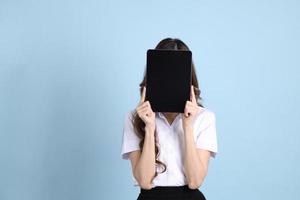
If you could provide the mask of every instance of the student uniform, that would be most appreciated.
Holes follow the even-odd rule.
[[[174,200],[205,200],[205,197],[199,189],[192,189],[188,188],[187,181],[185,176],[184,161],[184,148],[185,150],[184,134],[182,126],[182,114],[178,114],[170,126],[170,124],[161,112],[156,112],[155,116],[157,140],[159,144],[159,160],[166,164],[167,168],[164,173],[159,173],[164,169],[159,165],[155,167],[158,172],[158,174],[153,180],[151,184],[152,188],[148,190],[141,188],[139,193],[138,200],[143,200],[147,199],[156,200],[160,199],[165,200],[171,199]],[[214,112],[206,108],[202,108],[197,114],[193,124],[194,140],[197,148],[202,149],[209,150],[211,158],[215,158],[218,151],[216,128],[216,120]],[[129,153],[136,150],[140,150],[139,144],[140,138],[134,133],[132,124],[130,120],[134,111],[135,110],[130,110],[125,114],[123,130],[123,134],[121,150],[121,155],[122,159],[129,160]],[[139,184],[131,172],[133,184],[135,186],[139,186]]]

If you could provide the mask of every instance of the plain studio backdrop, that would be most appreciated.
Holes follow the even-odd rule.
[[[299,129],[300,119],[300,61],[299,57],[300,43],[300,2],[295,0],[226,1],[140,1],[105,1],[101,0],[71,1],[60,0],[38,1],[0,0],[0,200],[64,200],[135,199],[140,189],[132,184],[130,162],[122,160],[120,155],[123,123],[125,112],[136,107],[139,100],[139,89],[146,63],[146,49],[153,48],[164,37],[177,37],[183,40],[192,50],[204,105],[216,113],[216,120],[219,152],[215,160],[211,160],[208,174],[200,189],[209,200],[229,199],[262,200],[300,199],[300,133]]]

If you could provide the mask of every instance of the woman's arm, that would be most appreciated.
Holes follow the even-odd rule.
[[[151,183],[156,171],[155,160],[155,135],[154,137],[155,129],[155,113],[153,112],[149,101],[145,101],[146,89],[145,85],[143,87],[141,98],[136,110],[140,118],[144,121],[145,125],[145,136],[142,151],[137,151],[140,153],[130,153],[129,155],[132,165],[132,171],[134,176],[138,182],[141,188],[147,189],[151,189],[152,185]]]
[[[186,173],[189,188],[194,189],[199,188],[207,174],[210,155],[210,152],[206,150],[198,149],[196,148],[196,144],[194,140],[193,132],[193,128],[191,127],[186,127],[184,131],[185,133],[185,156],[184,165]]]
[[[193,85],[191,85],[191,93],[190,97],[191,101],[187,101],[185,107],[183,117],[183,126],[185,142],[185,153],[184,151],[185,156],[184,165],[186,173],[189,188],[194,189],[199,188],[203,181],[207,173],[209,160],[210,156],[210,152],[209,151],[196,148],[196,144],[194,140],[194,136],[193,123],[197,114],[200,110],[202,108],[198,106],[195,95]]]
[[[142,152],[139,150],[140,151],[135,151],[129,154],[132,166],[132,172],[134,176],[138,182],[141,187],[145,189],[151,189],[152,185],[151,184],[152,178],[154,177],[156,168],[155,167],[155,144],[154,129],[145,127],[145,135],[144,144]]]

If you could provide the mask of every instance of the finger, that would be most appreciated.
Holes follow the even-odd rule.
[[[185,117],[188,117],[189,109],[188,107],[185,107],[184,112]]]
[[[184,113],[185,111],[189,106],[190,108],[190,104],[191,102],[190,101],[186,101],[185,108],[184,109]]]
[[[149,111],[147,114],[148,117],[152,117],[152,115],[153,113]]]
[[[196,105],[194,105],[189,102],[189,103],[186,104],[185,109],[187,109],[188,113],[195,113],[197,111],[197,107],[194,106]]]
[[[141,114],[148,110],[148,108],[146,107],[141,109],[137,112],[139,112]]]
[[[189,113],[187,109],[185,112],[185,116],[188,117],[189,115]]]
[[[196,103],[195,93],[194,92],[194,88],[192,84],[191,87],[191,102]]]
[[[152,107],[149,101],[147,101],[147,105],[148,104],[151,111],[152,112],[153,112],[152,109]]]
[[[141,96],[140,103],[144,102],[145,100],[146,88],[147,87],[143,86],[142,95]]]
[[[143,111],[143,115],[147,116],[145,117],[150,117],[151,115],[151,111],[148,109],[147,109]]]
[[[137,112],[140,113],[146,109],[147,109],[147,106],[142,108],[137,109]]]
[[[147,111],[146,110],[144,111],[139,113],[140,118],[145,119],[146,119],[147,115]]]
[[[143,109],[142,107],[139,111],[138,109],[138,112],[142,112],[147,111],[148,113],[152,113],[152,110],[150,105],[148,103]]]
[[[193,106],[194,104],[190,101],[186,101],[186,105]]]
[[[191,115],[193,115],[194,116],[196,112],[193,108],[191,108],[187,107],[186,110],[186,115],[187,117]]]
[[[185,106],[194,107],[196,108],[199,107],[196,103],[196,105],[193,103],[189,101],[187,101]]]
[[[190,109],[194,109],[194,105],[186,105],[186,108]]]
[[[149,101],[147,101],[142,103],[138,106],[137,110],[138,110],[145,107],[149,106],[149,103],[146,103]]]

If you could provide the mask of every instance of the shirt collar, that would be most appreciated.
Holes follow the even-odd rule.
[[[159,117],[161,118],[165,118],[163,114],[161,112],[157,112]]]
[[[161,118],[165,118],[165,117],[161,112],[157,112],[158,116]],[[181,113],[179,113],[180,116]],[[178,116],[179,115],[176,116],[177,118]]]

